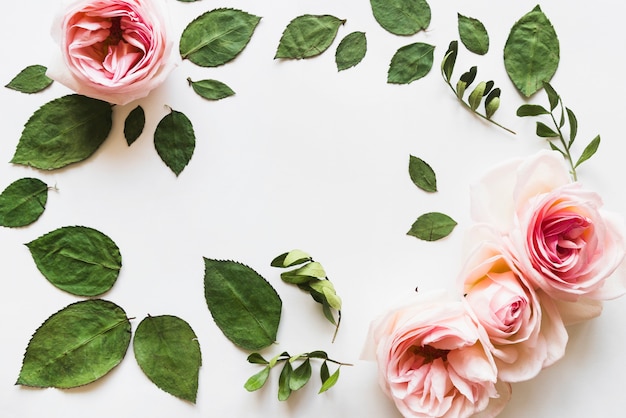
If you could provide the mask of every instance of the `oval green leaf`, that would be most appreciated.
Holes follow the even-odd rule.
[[[429,164],[417,157],[410,155],[409,166],[409,174],[412,181],[417,187],[427,192],[437,192],[436,174]]]
[[[479,55],[483,55],[487,53],[489,48],[489,37],[486,29],[482,22],[477,19],[457,14],[458,20],[458,30],[461,41],[468,50]]]
[[[339,378],[340,374],[340,366],[334,373],[324,380],[322,385],[318,393],[322,393],[328,390],[334,386],[337,382]]]
[[[297,59],[303,59],[319,55],[327,49],[332,43],[335,38],[339,28],[346,21],[330,15],[312,15],[309,14],[295,17],[286,27],[282,35],[274,58]]]
[[[229,86],[219,81],[210,79],[203,80],[197,81],[192,81],[189,77],[187,80],[189,84],[192,88],[196,94],[208,100],[218,100],[234,95],[235,93]]]
[[[47,67],[40,65],[32,65],[25,68],[8,83],[5,87],[24,93],[30,94],[39,92],[45,89],[53,83],[53,80],[46,76]]]
[[[431,212],[422,215],[414,222],[407,234],[426,241],[435,241],[443,238],[449,235],[457,224],[450,216],[437,212]]]
[[[195,333],[188,323],[178,317],[167,315],[151,317],[146,317],[138,326],[133,339],[133,349],[136,360],[145,375],[159,388],[179,398],[195,403],[197,394],[199,369],[202,363],[200,347]]]
[[[123,309],[111,302],[98,299],[92,299],[72,304],[49,317],[36,331],[28,345],[16,384],[37,387],[72,388],[90,383],[105,375],[121,362],[129,346],[131,335],[131,326]]]
[[[45,104],[34,113],[26,124],[11,163],[26,165],[41,169],[56,169],[84,160],[93,154],[106,139],[112,127],[112,106],[106,102],[75,94],[59,98]]]
[[[426,0],[370,0],[373,14],[377,22],[386,30],[397,35],[412,35],[428,27],[431,19],[431,10],[429,5]]]
[[[434,46],[427,44],[418,42],[401,47],[397,51],[392,58],[388,72],[387,82],[394,84],[408,84],[425,76],[431,69],[433,64]]]
[[[188,59],[195,64],[204,67],[214,67],[222,65],[234,59],[246,46],[249,42],[261,18],[240,10],[225,8],[219,8],[204,13],[191,22],[184,30],[181,36],[179,47],[180,56],[184,59]]]
[[[44,211],[47,202],[48,192],[48,186],[40,180],[35,178],[22,178],[10,184],[0,195],[0,225],[7,227],[19,227],[28,225],[36,221]]]
[[[516,115],[520,117],[532,116],[536,116],[543,115],[551,113],[540,105],[532,104],[522,104],[517,110]]]
[[[299,390],[301,388],[310,380],[312,373],[312,368],[309,360],[307,357],[298,367],[293,370],[289,383],[289,388],[293,391]]]
[[[126,139],[128,146],[132,145],[136,139],[140,136],[144,128],[145,124],[145,112],[141,106],[137,106],[130,112],[125,120],[124,129],[124,135]]]
[[[121,255],[118,247],[109,237],[94,229],[80,226],[72,226],[56,229],[26,244],[38,268],[45,278],[58,288],[75,295],[82,296],[96,296],[108,291],[114,284],[118,277],[122,264]]]
[[[307,253],[301,250],[295,249],[285,253],[281,254],[272,260],[270,264],[272,267],[276,267],[285,268],[290,267],[304,263],[312,260],[311,256]]]
[[[355,66],[361,62],[365,55],[367,50],[367,40],[364,32],[352,32],[343,38],[339,44],[336,51],[335,60],[338,71],[341,71]]]
[[[538,5],[513,25],[504,47],[504,62],[507,73],[515,86],[524,96],[529,97],[542,88],[542,83],[550,80],[556,71],[560,58],[560,47],[556,32],[548,19]]]
[[[290,382],[293,370],[292,366],[290,361],[285,361],[283,367],[279,376],[278,389],[278,397],[279,401],[286,401],[291,394],[292,390],[290,387]]]
[[[596,153],[598,148],[600,144],[601,139],[599,135],[598,135],[584,148],[583,152],[578,160],[574,166],[576,168],[585,161],[592,157]]]
[[[275,342],[282,309],[282,301],[272,286],[256,272],[249,267],[237,262],[216,260],[204,258],[205,264],[205,273],[204,282],[206,303],[215,322],[227,338],[239,347],[249,350],[259,350],[268,346]]]
[[[267,380],[270,374],[270,366],[265,366],[262,370],[252,376],[245,382],[244,387],[246,390],[250,392],[258,390],[263,387]]]
[[[178,176],[188,164],[193,154],[195,147],[195,136],[192,124],[185,114],[173,110],[161,120],[157,126],[154,136],[154,143],[156,151],[164,163]]]

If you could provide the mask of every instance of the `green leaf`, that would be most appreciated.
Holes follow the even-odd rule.
[[[483,55],[487,53],[489,48],[489,37],[486,29],[482,22],[474,18],[464,16],[458,13],[458,30],[461,41],[468,50],[479,55]]]
[[[251,353],[247,358],[247,362],[254,364],[269,364],[269,363],[263,356],[258,353],[254,352],[256,353]]]
[[[35,178],[22,178],[11,183],[0,195],[0,225],[7,227],[19,227],[28,225],[36,221],[45,210],[48,194],[48,186],[40,180]]]
[[[427,192],[437,192],[436,178],[436,174],[429,164],[417,157],[410,155],[409,164],[409,174],[412,181],[417,187]]]
[[[26,124],[11,162],[17,164],[27,165],[41,169],[55,169],[84,160],[93,154],[108,136],[112,126],[112,108],[109,103],[75,94],[59,98],[45,104],[34,113]]]
[[[281,274],[281,279],[286,282],[292,284],[308,283],[312,279],[322,279],[326,277],[326,273],[321,264],[317,262],[310,262],[299,268]]]
[[[313,15],[307,14],[294,18],[287,26],[282,35],[274,58],[298,59],[302,59],[316,56],[324,52],[332,43],[335,38],[339,28],[345,21],[331,15]]]
[[[394,84],[408,84],[423,77],[428,74],[431,69],[433,64],[434,46],[424,43],[419,42],[404,46],[397,50],[392,58],[388,72],[387,82]]]
[[[479,106],[485,93],[487,85],[486,82],[480,82],[474,89],[470,94],[468,98],[468,102],[471,109],[475,111]]]
[[[318,393],[322,393],[328,390],[334,386],[337,382],[340,374],[340,366],[335,372],[326,379],[324,380],[322,385]]]
[[[551,84],[546,81],[542,85],[548,97],[549,102],[551,111],[555,109],[558,105],[560,99],[558,94],[551,85]]]
[[[105,375],[121,362],[129,345],[131,336],[131,325],[122,308],[108,301],[97,299],[91,299],[72,304],[52,315],[38,328],[29,343],[25,353],[21,370],[16,384],[27,386],[40,387],[72,388],[90,383]]]
[[[26,244],[38,268],[45,278],[58,288],[75,295],[82,296],[97,296],[109,290],[117,280],[122,264],[121,254],[118,247],[109,237],[94,229],[80,226],[69,226],[60,228],[50,232]]]
[[[454,220],[447,215],[437,212],[431,212],[422,215],[414,222],[407,234],[426,241],[436,241],[449,235],[457,224]]]
[[[261,18],[240,10],[223,8],[219,8],[206,12],[191,22],[184,30],[180,38],[179,49],[180,54],[183,59],[188,59],[195,64],[204,67],[216,67],[224,64],[234,59],[248,44]]]
[[[451,41],[449,45],[448,49],[442,61],[441,69],[446,81],[450,82],[456,61],[458,53],[458,41]]]
[[[326,352],[324,351],[318,350],[316,351],[315,351],[307,353],[307,357],[311,358],[328,359],[328,356]]]
[[[507,73],[515,86],[524,96],[529,97],[543,87],[543,82],[550,80],[556,71],[560,58],[560,47],[556,32],[546,16],[537,5],[532,11],[528,13],[513,25],[504,47],[504,62]]]
[[[262,277],[252,269],[238,262],[214,260],[204,258],[205,264],[205,296],[208,307],[214,320],[226,337],[239,347],[250,350],[258,350],[266,347],[275,342],[281,313],[282,303],[274,288]]]
[[[571,109],[567,108],[566,107],[566,112],[568,117],[570,132],[570,138],[568,146],[568,148],[572,145],[576,137],[578,129],[578,124],[577,119],[575,115]]]
[[[499,107],[500,103],[500,99],[501,89],[499,88],[495,88],[488,94],[485,100],[485,115],[489,120],[495,112]]]
[[[272,260],[270,265],[273,267],[278,267],[285,268],[290,267],[304,263],[312,260],[311,256],[305,252],[301,250],[296,249],[282,254]]]
[[[320,280],[309,283],[309,286],[315,291],[323,295],[327,304],[332,308],[336,310],[341,310],[341,300],[336,293],[334,286],[329,280]]]
[[[550,112],[540,105],[532,104],[523,104],[518,108],[516,113],[518,117],[534,116],[550,114]]]
[[[134,355],[138,364],[146,376],[159,388],[179,398],[195,403],[197,394],[199,369],[202,363],[200,348],[196,334],[186,321],[174,316],[165,315],[156,317],[149,316],[143,319],[137,328],[133,340]]]
[[[45,89],[53,83],[53,80],[45,75],[47,68],[41,65],[32,65],[25,68],[8,83],[5,87],[11,89],[24,93],[30,94],[39,92]]]
[[[156,151],[164,163],[178,176],[183,170],[189,162],[193,154],[195,147],[195,136],[192,124],[185,114],[171,109],[171,112],[162,119],[157,126],[154,136],[154,143]]]
[[[473,66],[466,72],[462,74],[457,84],[456,89],[458,98],[461,99],[463,98],[466,88],[474,81],[477,74],[477,67]]]
[[[279,376],[278,389],[278,397],[279,401],[286,401],[289,397],[292,391],[290,387],[290,382],[293,369],[291,363],[285,360],[283,368]]]
[[[327,381],[330,376],[329,370],[327,362],[328,361],[324,361],[321,366],[320,369],[320,377],[322,385]]]
[[[335,60],[338,71],[341,71],[355,66],[361,62],[365,55],[367,50],[367,42],[365,32],[352,32],[342,39],[337,48],[335,56]]]
[[[301,365],[294,369],[291,375],[289,382],[289,388],[293,391],[299,390],[301,388],[310,380],[312,373],[312,369],[309,358],[303,361]]]
[[[124,129],[124,135],[126,139],[128,146],[132,145],[135,141],[141,134],[144,128],[145,124],[145,113],[142,107],[138,105],[130,112],[125,120]]]
[[[266,366],[260,371],[249,378],[244,385],[245,389],[250,392],[258,390],[263,387],[267,380],[270,374],[270,365]]]
[[[431,19],[431,10],[429,5],[426,0],[370,0],[373,14],[377,22],[386,30],[397,35],[412,35],[428,27]]]
[[[207,79],[198,81],[192,81],[189,77],[187,81],[194,91],[196,93],[200,96],[208,100],[218,100],[234,95],[235,93],[229,86],[219,81],[211,79]]]
[[[536,133],[539,137],[546,138],[552,138],[557,137],[560,135],[555,131],[549,127],[545,124],[541,122],[537,122],[536,125]]]
[[[576,168],[585,161],[592,157],[596,152],[600,144],[600,137],[598,134],[585,148],[582,154],[574,166]]]

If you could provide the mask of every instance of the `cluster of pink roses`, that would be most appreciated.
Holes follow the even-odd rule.
[[[494,168],[472,188],[472,216],[475,221],[468,234],[468,256],[459,278],[460,295],[455,298],[445,291],[418,295],[417,300],[387,313],[372,323],[368,344],[369,356],[378,361],[381,386],[405,417],[494,417],[500,413],[511,395],[510,383],[528,380],[563,356],[568,338],[565,325],[599,316],[603,300],[617,297],[626,292],[626,276],[623,265],[626,249],[622,218],[601,209],[602,203],[599,195],[572,182],[567,168],[559,153],[544,150],[529,159],[512,161]]]

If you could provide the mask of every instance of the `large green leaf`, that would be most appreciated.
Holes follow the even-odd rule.
[[[18,227],[30,224],[37,220],[45,210],[48,193],[48,186],[40,180],[35,178],[22,178],[10,184],[0,195],[0,225],[8,227]]]
[[[157,386],[163,390],[175,396],[195,403],[198,387],[198,377],[201,364],[201,354],[197,336],[187,322],[175,316],[164,315],[155,317],[149,316],[142,320],[138,326],[133,339],[133,350],[138,364],[149,379]]]
[[[266,347],[275,342],[282,309],[282,301],[272,286],[256,272],[249,267],[237,262],[214,260],[205,258],[205,275],[204,279],[206,303],[215,322],[225,335],[229,339],[236,345],[249,350],[258,350]]]
[[[311,15],[307,14],[294,18],[286,27],[282,35],[274,58],[301,59],[316,56],[325,51],[332,43],[336,36],[339,26],[346,21],[330,15]]]
[[[53,80],[45,75],[47,68],[41,65],[32,65],[25,68],[6,85],[5,87],[24,93],[30,94],[40,92],[52,84]]]
[[[376,20],[383,28],[392,33],[398,35],[412,35],[428,27],[431,19],[431,10],[429,5],[426,0],[370,0],[373,14]]]
[[[487,53],[489,48],[489,38],[487,30],[482,23],[477,19],[458,14],[457,15],[459,36],[464,46],[470,51],[480,55],[483,55]]]
[[[457,224],[450,216],[437,212],[431,212],[422,215],[416,220],[407,234],[426,241],[434,241],[445,237],[450,234]]]
[[[37,387],[71,388],[87,384],[99,379],[121,362],[127,350],[131,336],[131,326],[123,309],[111,302],[98,299],[92,299],[71,304],[48,318],[37,330],[28,344],[21,369],[16,384]]]
[[[367,49],[367,40],[364,32],[352,32],[343,38],[339,44],[336,51],[335,60],[338,71],[341,71],[357,65],[365,56]]]
[[[121,255],[118,247],[109,237],[94,229],[80,226],[72,226],[56,229],[26,244],[40,272],[55,286],[70,293],[81,296],[96,296],[108,291],[116,281],[122,265]]]
[[[192,124],[185,114],[173,110],[161,120],[157,126],[154,136],[154,143],[156,151],[164,163],[178,176],[188,164],[193,154],[195,147],[195,136]]]
[[[408,84],[425,76],[431,69],[433,64],[434,46],[424,43],[418,42],[401,47],[393,56],[389,68],[387,82],[395,84]]]
[[[180,40],[179,51],[183,59],[188,59],[195,64],[204,67],[214,67],[222,65],[234,59],[246,46],[250,40],[261,18],[240,10],[224,8],[219,8],[205,13],[193,20],[184,30]]]
[[[11,162],[13,163],[32,166],[41,169],[55,169],[84,160],[93,154],[108,136],[112,126],[112,106],[106,102],[75,94],[59,98],[45,104],[34,113],[26,124]]]
[[[537,5],[533,10],[525,15],[518,21],[512,27],[504,47],[504,62],[507,73],[515,86],[524,96],[529,97],[542,88],[544,82],[549,81],[556,71],[560,58],[560,47],[556,32],[548,19]]]

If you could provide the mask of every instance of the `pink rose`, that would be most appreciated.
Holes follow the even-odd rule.
[[[443,292],[418,295],[413,303],[392,310],[372,323],[364,357],[378,361],[380,384],[384,391],[393,401],[404,417],[436,417],[457,418],[468,417],[480,412],[485,417],[494,417],[502,410],[510,396],[510,387],[504,383],[496,387],[497,379],[496,365],[491,354],[485,345],[486,337],[467,310],[463,301],[452,300]]]
[[[523,381],[535,377],[543,368],[552,364],[563,356],[568,338],[564,325],[554,301],[541,290],[536,291],[529,285],[516,268],[511,258],[497,243],[496,239],[490,239],[482,230],[483,241],[471,254],[460,277],[462,282],[466,300],[489,337],[489,347],[495,359],[498,370],[498,376],[502,381],[513,382]]]
[[[556,152],[544,151],[527,160],[517,160],[501,165],[487,174],[472,190],[472,214],[475,220],[493,225],[503,235],[521,273],[534,286],[543,290],[549,295],[566,303],[578,302],[593,306],[595,301],[618,297],[626,292],[626,275],[621,267],[626,252],[623,221],[620,217],[601,209],[602,201],[596,193],[583,189],[580,183],[572,183],[562,157]],[[568,318],[569,322],[582,318]]]
[[[61,83],[80,94],[121,105],[145,96],[164,81],[173,66],[171,62],[172,43],[168,38],[162,0],[79,0],[71,3],[55,19],[52,31],[53,37],[59,45],[62,56],[50,65],[48,76]]]

